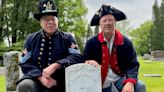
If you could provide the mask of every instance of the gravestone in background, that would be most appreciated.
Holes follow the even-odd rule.
[[[91,65],[87,64],[83,64],[85,63],[81,64],[77,64],[70,66],[66,68],[66,92],[102,92],[101,79],[101,71],[100,67],[95,67]]]
[[[9,51],[11,52],[6,52],[3,57],[4,62],[5,72],[6,86],[6,92],[11,92],[16,90],[16,82],[19,78],[19,65],[18,67],[19,60],[21,53],[17,51]]]
[[[148,60],[152,57],[151,56],[150,54],[144,54],[143,59]]]
[[[164,58],[164,50],[154,50],[156,51],[152,51],[151,53],[154,59],[155,58]]]

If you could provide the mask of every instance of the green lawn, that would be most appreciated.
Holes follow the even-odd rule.
[[[139,78],[141,80],[145,82],[147,88],[147,92],[164,92],[164,61],[162,62],[155,62],[157,61],[151,62],[144,62],[149,60],[143,60],[140,56],[138,59],[140,63]],[[4,92],[5,87],[4,84],[5,80],[4,82],[4,76],[0,75],[0,92]],[[155,78],[151,77],[143,77],[143,74],[161,74],[162,77],[161,78],[153,77]]]
[[[155,62],[144,62],[149,60],[143,60],[140,56],[138,59],[140,63],[139,78],[141,80],[145,82],[147,88],[147,92],[164,92],[164,61],[159,62],[153,61]],[[143,74],[160,74],[162,77],[161,78],[157,77],[144,77]]]
[[[4,89],[5,91],[5,86],[4,82],[5,84],[4,76],[0,75],[0,92],[5,92]]]

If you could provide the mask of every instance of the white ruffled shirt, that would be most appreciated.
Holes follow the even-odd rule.
[[[113,71],[110,66],[109,64],[108,71],[108,72],[105,80],[103,85],[103,89],[109,87],[110,87],[111,83],[113,83],[120,79],[121,77],[115,73]],[[104,40],[107,41],[107,44],[110,55],[111,54],[114,42],[115,34],[115,32],[112,36],[111,40],[109,41],[106,40],[104,36]]]

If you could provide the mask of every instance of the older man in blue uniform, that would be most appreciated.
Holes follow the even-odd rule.
[[[146,90],[144,85],[140,80],[139,82],[137,77],[138,75],[139,64],[137,58],[136,53],[132,45],[132,42],[126,37],[121,34],[118,29],[115,28],[116,21],[118,21],[126,19],[126,15],[121,11],[109,5],[104,4],[97,12],[94,16],[91,21],[91,26],[99,26],[99,28],[101,32],[97,35],[88,40],[86,45],[84,51],[83,55],[86,61],[84,62],[86,63],[97,66],[101,65],[102,84],[103,90],[102,88],[102,92],[146,92]]]
[[[22,59],[20,63],[20,66],[24,74],[23,78],[18,81],[17,90],[17,92],[65,92],[65,67],[66,67],[73,64],[80,63],[83,61],[82,57],[79,53],[78,47],[76,43],[74,38],[69,34],[64,32],[61,32],[58,28],[58,17],[57,19],[58,10],[53,1],[49,0],[41,0],[38,8],[39,12],[40,13],[34,14],[34,18],[40,21],[40,24],[42,28],[40,31],[30,34],[27,38],[24,47],[23,55]]]

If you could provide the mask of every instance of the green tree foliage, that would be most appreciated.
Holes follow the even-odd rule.
[[[3,12],[4,0],[1,0],[0,7],[0,46],[3,42],[3,25],[2,27],[3,23],[2,25],[3,18],[3,14],[5,14]]]
[[[116,22],[116,28],[119,29],[119,30],[123,35],[128,36],[130,31],[131,30],[133,29],[129,26],[130,22],[131,21],[125,20],[122,21]]]
[[[164,50],[164,25],[163,27],[164,23],[164,0],[162,0],[162,2],[160,8],[160,31],[161,29],[159,37],[160,35],[161,39],[160,37],[161,41],[160,40],[161,44],[160,42],[161,47],[160,45],[161,50]]]
[[[84,4],[82,0],[56,0],[56,1],[59,11],[58,18],[59,16],[59,27],[61,31],[71,32],[71,33],[75,34],[75,37],[79,46],[81,51],[83,50],[84,43],[84,39],[86,31],[87,31],[86,27],[87,21],[85,20],[85,16],[87,12],[87,9]]]
[[[0,25],[1,23],[0,30],[0,37],[4,37],[2,38],[0,38],[0,42],[1,40],[2,42],[3,38],[8,39],[8,42],[12,44],[13,43],[15,43],[25,39],[27,35],[28,35],[33,32],[38,31],[40,28],[39,22],[33,18],[33,13],[37,13],[37,9],[38,1],[40,0],[34,0],[30,1],[26,0],[2,0],[3,2],[3,7],[1,4],[0,13],[4,13],[2,14],[4,15],[0,14]],[[87,10],[82,1],[83,0],[54,0],[57,4],[59,11],[59,16],[58,14],[59,20],[59,29],[60,27],[61,31],[65,31],[73,33],[76,35],[78,35],[79,40],[81,40],[82,41],[79,41],[79,45],[84,45],[80,42],[84,42],[80,39],[82,38],[79,37],[84,37],[85,35],[86,29],[85,25],[86,25],[85,15],[87,11]],[[10,40],[11,39],[13,40]]]
[[[141,24],[139,28],[132,30],[129,35],[132,37],[132,40],[135,48],[137,52],[137,54],[138,54],[142,55],[146,53],[150,53],[151,51],[151,39],[150,35],[152,28],[153,24],[152,26],[152,21],[146,21],[145,23]]]
[[[93,36],[93,31],[88,23],[86,35],[86,40],[87,40],[91,37]]]
[[[160,22],[160,14],[158,2],[159,1],[155,0],[155,2],[153,6],[153,26],[154,24],[153,29],[151,33],[153,35],[151,37],[152,41],[151,39],[151,44],[154,44],[152,46],[153,50],[158,49],[160,44],[159,40],[160,38],[159,34],[160,36],[159,32],[160,34],[160,26],[159,28],[160,24],[159,26]]]
[[[158,2],[159,1],[155,0],[155,2],[152,8],[153,10],[153,17],[152,21],[146,21],[144,24],[140,25],[140,27],[130,32],[130,36],[131,36],[133,41],[138,54],[144,55],[142,54],[146,53],[150,53],[151,51],[158,50],[164,50],[164,29],[163,31],[164,27],[164,0],[162,0],[162,2],[160,6],[159,7]]]
[[[99,26],[95,26],[94,30],[94,34],[92,35],[97,35],[99,32]]]
[[[155,2],[153,6],[153,26],[154,24],[153,29],[151,32],[151,40],[152,38],[151,42],[152,46],[152,50],[164,50],[164,39],[163,34],[164,36],[164,29],[163,31],[164,27],[163,24],[164,26],[164,0],[162,0],[161,6],[159,8],[157,0],[155,0]]]
[[[32,12],[36,11],[34,7],[38,1],[39,0],[33,0],[29,2],[30,1],[24,0],[4,0],[3,3],[3,7],[1,8],[3,12],[3,15],[1,19],[2,19],[1,23],[2,33],[4,36],[4,37],[8,39],[9,45],[11,45],[11,43],[15,43],[21,40],[25,39],[26,36],[30,33],[36,31],[34,30],[38,30],[39,25],[36,26],[37,21],[34,21],[34,20],[31,15],[32,13]],[[11,41],[10,39],[11,37]]]

